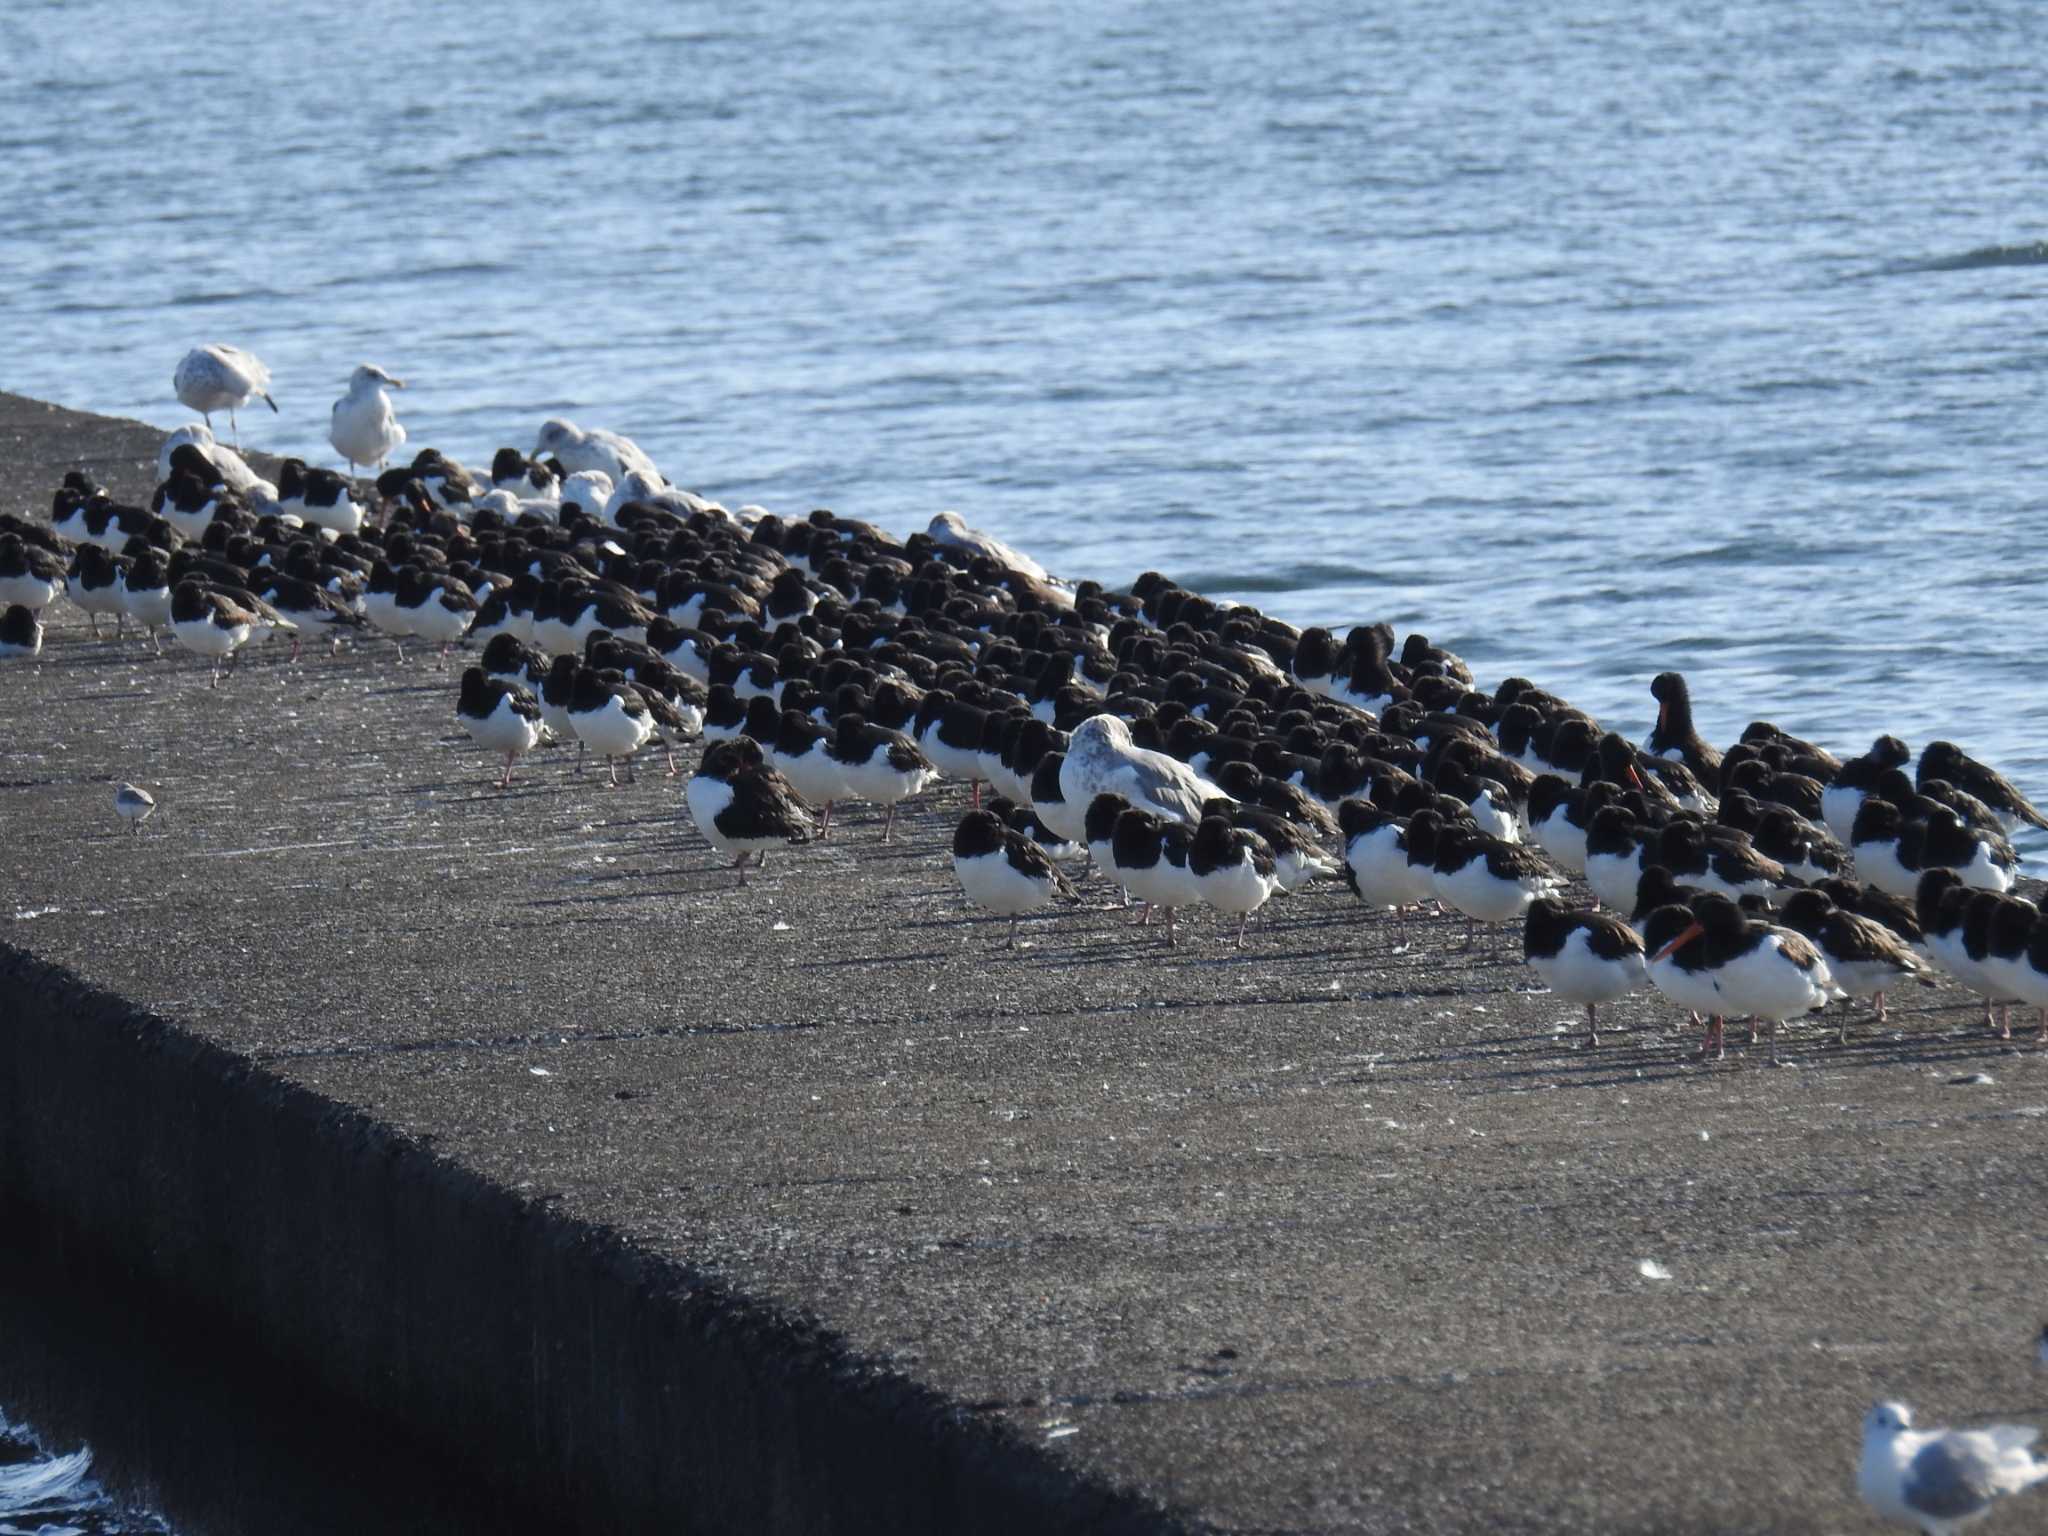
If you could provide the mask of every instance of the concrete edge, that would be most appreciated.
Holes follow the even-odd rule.
[[[13,1206],[118,1265],[155,1298],[218,1316],[253,1353],[287,1373],[303,1375],[454,1463],[531,1522],[557,1530],[1181,1532],[1195,1525],[1137,1496],[1088,1482],[1012,1432],[851,1351],[838,1336],[718,1287],[601,1229],[557,1215],[434,1155],[376,1119],[292,1084],[31,953],[0,942],[0,1208]]]

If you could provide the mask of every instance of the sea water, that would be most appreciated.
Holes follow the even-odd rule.
[[[279,409],[240,413],[247,440],[328,463],[328,406],[365,359],[410,381],[397,400],[413,438],[475,463],[556,415],[631,433],[685,486],[795,514],[820,505],[906,533],[948,507],[1069,574],[1122,583],[1148,567],[1305,624],[1388,620],[1462,652],[1485,684],[1519,672],[1640,736],[1656,671],[1686,671],[1703,733],[1725,744],[1755,717],[1856,753],[1879,731],[1956,741],[2048,797],[2048,737],[2038,706],[2048,271],[2039,194],[2048,157],[2048,11],[2025,0],[1873,7],[1631,0],[1071,5],[480,3],[13,0],[0,15],[0,387],[176,426],[171,370],[190,345],[231,340],[272,363]]]

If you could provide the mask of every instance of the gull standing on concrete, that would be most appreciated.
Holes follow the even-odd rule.
[[[230,416],[231,432],[239,443],[234,411],[259,397],[275,412],[279,409],[268,392],[271,382],[270,368],[252,354],[230,345],[216,343],[189,351],[179,363],[174,374],[174,390],[180,403],[203,414],[210,430],[211,411],[225,409]]]
[[[397,420],[386,387],[405,389],[405,383],[378,367],[366,364],[356,367],[350,378],[348,391],[332,408],[329,441],[348,460],[352,475],[359,464],[384,468],[390,456],[408,439],[405,429]]]
[[[1913,1430],[1911,1409],[1899,1402],[1879,1402],[1866,1414],[1858,1487],[1864,1501],[1884,1519],[1917,1527],[1928,1536],[1951,1536],[1990,1513],[1997,1501],[2048,1480],[2048,1465],[2028,1449],[2041,1433],[2035,1428],[1997,1424],[1974,1430]]]
[[[121,782],[116,789],[113,802],[116,813],[128,826],[131,833],[140,831],[140,825],[156,810],[156,802],[147,792],[132,783]]]
[[[1122,795],[1134,807],[1194,826],[1202,819],[1205,802],[1216,799],[1234,802],[1220,787],[1170,755],[1136,746],[1128,723],[1119,717],[1103,713],[1081,721],[1072,734],[1060,772],[1059,788],[1066,803],[1086,806],[1103,793]]]

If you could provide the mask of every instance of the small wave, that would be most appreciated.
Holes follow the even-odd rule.
[[[1836,392],[1846,388],[1845,380],[1814,377],[1788,377],[1759,380],[1737,386],[1737,392],[1746,396],[1764,398],[1787,395]]]
[[[529,162],[567,159],[567,151],[560,148],[541,144],[522,142],[515,145],[501,146],[458,154],[449,163],[446,170],[451,175],[502,162]]]
[[[314,291],[383,286],[415,282],[460,279],[501,274],[512,270],[507,264],[492,262],[463,262],[457,263],[346,274],[311,285]]]
[[[494,275],[508,272],[513,269],[505,263],[484,261],[480,262],[465,262],[426,266],[393,274],[397,278],[415,280],[434,280]]]
[[[81,1486],[86,1480],[92,1458],[88,1447],[69,1454],[0,1468],[0,1514],[12,1516],[51,1511],[56,1505],[76,1502]]]
[[[1670,355],[1654,352],[1617,351],[1590,354],[1567,360],[1566,367],[1589,369],[1629,367],[1657,367],[1669,365],[1678,360]]]
[[[1199,572],[1178,580],[1183,587],[1196,592],[1261,593],[1285,593],[1329,587],[1387,583],[1389,579],[1377,571],[1334,564],[1308,563],[1265,572]]]
[[[170,298],[167,307],[208,307],[258,301],[281,299],[287,296],[269,288],[254,288],[245,290],[188,292],[175,294]]]
[[[168,1536],[169,1527],[158,1517],[124,1509],[89,1475],[93,1457],[89,1446],[61,1456],[46,1453],[31,1431],[0,1416],[0,1532],[10,1536]]]
[[[1986,268],[2048,265],[2048,240],[2019,244],[2001,244],[1982,247],[1957,255],[1932,258],[1903,266],[1897,270],[1908,272],[1942,272]]]
[[[1264,125],[1263,132],[1276,138],[1287,139],[1319,139],[1335,136],[1354,135],[1358,132],[1356,122],[1349,120],[1271,120]]]
[[[1733,541],[1703,548],[1675,551],[1664,555],[1655,563],[1666,566],[1749,564],[1753,557],[1750,545],[1744,541]]]

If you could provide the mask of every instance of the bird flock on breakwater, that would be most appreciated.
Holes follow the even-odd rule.
[[[800,518],[720,505],[672,484],[630,438],[553,419],[478,475],[431,447],[368,480],[287,458],[272,483],[211,434],[210,413],[270,400],[270,372],[249,353],[220,345],[191,352],[175,372],[178,399],[210,417],[170,435],[149,506],[122,505],[81,471],[55,489],[49,521],[0,514],[0,656],[38,653],[43,608],[64,594],[91,619],[171,637],[209,662],[214,686],[244,647],[273,635],[353,637],[478,652],[455,689],[459,723],[502,762],[501,787],[528,752],[572,739],[618,783],[647,749],[703,748],[683,793],[695,825],[743,883],[772,850],[831,836],[835,807],[871,803],[892,839],[898,807],[950,779],[969,786],[950,854],[966,897],[1007,921],[1080,897],[1086,860],[1175,945],[1178,914],[1207,907],[1233,926],[1236,944],[1305,886],[1340,881],[1400,939],[1408,914],[1432,902],[1479,925],[1520,925],[1524,958],[1557,995],[1585,1008],[1588,1044],[1598,1044],[1599,1005],[1651,986],[1706,1024],[1704,1054],[1724,1055],[1726,1019],[1749,1019],[1753,1036],[1821,1009],[1864,998],[1882,1023],[1888,990],[1945,971],[1983,999],[1986,1022],[2009,1039],[2011,1005],[2034,1005],[2048,1040],[2048,921],[2018,894],[2012,829],[2048,822],[2006,778],[1945,741],[1914,751],[1889,734],[1849,761],[1760,720],[1724,750],[1699,736],[1683,676],[1655,676],[1656,728],[1635,744],[1522,677],[1482,690],[1461,658],[1382,623],[1300,630],[1245,605],[1222,605],[1149,572],[1123,590],[1067,581],[947,512],[907,539],[821,509]],[[407,439],[387,393],[401,381],[364,364],[332,407],[330,441],[349,468],[385,463]],[[126,785],[115,809],[136,828],[155,803]],[[1570,904],[1575,877],[1595,900]]]

